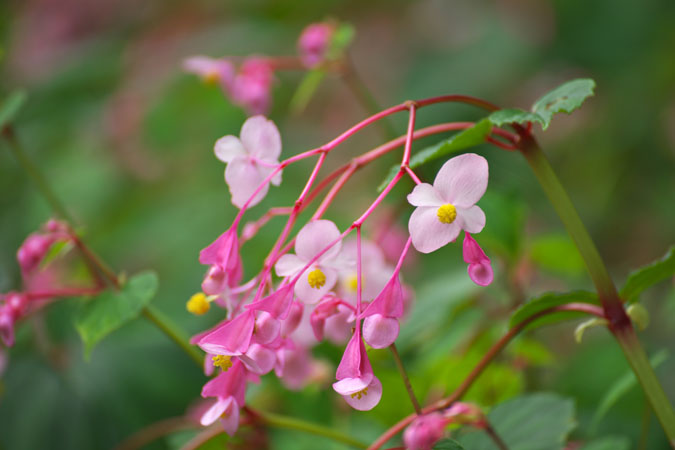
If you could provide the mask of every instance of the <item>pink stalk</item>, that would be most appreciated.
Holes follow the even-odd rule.
[[[407,167],[410,161],[411,153],[411,148],[413,140],[414,130],[416,118],[416,106],[414,102],[410,104],[409,111],[409,121],[404,150],[404,153],[401,165],[401,167]]]
[[[415,173],[409,166],[406,166],[405,168],[406,172],[412,179],[415,183],[416,184],[420,184],[422,183],[420,179]]]
[[[357,249],[357,293],[356,316],[356,328],[358,329],[360,325],[360,319],[362,296],[362,269],[361,246],[361,226],[357,226],[357,239],[356,243]]]

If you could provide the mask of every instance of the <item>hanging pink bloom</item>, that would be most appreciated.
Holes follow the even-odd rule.
[[[198,342],[199,347],[206,352],[218,355],[226,355],[235,356],[243,354],[249,347],[253,334],[255,323],[255,313],[249,310],[226,322],[201,338]]]
[[[418,416],[406,429],[403,436],[406,449],[411,450],[431,450],[434,444],[443,437],[444,430],[449,421],[443,417],[443,415],[437,412],[434,412],[429,414]]]
[[[385,348],[392,344],[398,336],[400,329],[398,318],[403,315],[403,294],[398,271],[397,271],[387,284],[380,294],[371,302],[361,315],[365,319],[363,325],[363,335],[366,342],[373,348]]]
[[[346,402],[355,409],[363,411],[373,409],[379,402],[382,395],[382,386],[380,381],[375,377],[366,352],[365,346],[361,338],[360,330],[358,327],[347,345],[341,361],[337,369],[336,376],[338,381],[333,384],[333,387],[336,392],[343,396]]]
[[[261,311],[255,321],[254,336],[253,336],[256,342],[262,344],[268,344],[277,339],[280,336],[281,322],[271,314],[265,311]]]
[[[8,348],[13,346],[15,341],[14,331],[16,322],[26,313],[28,306],[28,298],[24,293],[10,292],[0,298],[0,326],[0,338]]]
[[[298,49],[302,62],[307,68],[311,68],[322,62],[326,55],[334,32],[334,26],[327,23],[315,23],[307,26],[303,31],[298,40]]]
[[[465,238],[463,244],[463,257],[465,262],[469,264],[468,269],[468,273],[472,281],[481,286],[488,286],[493,280],[493,272],[490,260],[479,245],[468,232],[465,232]]]
[[[247,369],[251,372],[259,375],[263,375],[271,371],[274,367],[276,363],[276,352],[272,349],[264,345],[253,343],[244,354],[239,356],[240,359]]]
[[[309,223],[300,230],[295,241],[295,254],[287,254],[280,257],[275,266],[277,274],[284,277],[295,277],[299,276],[294,289],[296,296],[302,301],[308,304],[314,304],[322,298],[334,287],[337,280],[338,270],[343,264],[339,258],[341,246],[341,241],[334,242],[340,237],[340,232],[333,222],[326,220],[318,220]],[[307,264],[333,243],[333,245],[305,270]]]
[[[222,372],[217,376],[205,384],[202,390],[202,398],[214,397],[218,399],[202,416],[200,421],[202,425],[207,426],[220,419],[222,425],[227,433],[231,436],[236,432],[239,424],[239,408],[244,405],[247,375],[247,372],[241,361],[235,359],[231,367],[226,371]]]
[[[242,107],[250,114],[264,114],[268,112],[271,104],[271,90],[274,79],[274,73],[273,68],[267,59],[263,58],[253,57],[245,60],[234,79],[232,85],[232,97],[234,102]]]
[[[280,332],[281,336],[285,338],[290,336],[298,327],[303,319],[304,309],[304,304],[296,301],[292,303],[288,316],[282,323]]]
[[[286,388],[293,390],[299,390],[306,386],[313,374],[313,362],[309,351],[304,347],[300,345],[296,345],[291,341],[286,339],[283,344],[277,351],[277,363],[274,371]]]
[[[230,135],[220,138],[216,143],[214,149],[217,158],[226,163],[225,180],[229,187],[233,204],[240,208],[249,200],[264,180],[279,164],[278,160],[282,146],[280,134],[274,123],[263,116],[255,116],[245,120],[240,133],[240,138]],[[269,184],[265,184],[252,199],[249,206],[253,206],[259,203],[268,192]],[[281,172],[278,172],[270,181],[277,186],[281,183]]]
[[[15,341],[14,330],[14,325],[15,321],[9,309],[6,305],[0,305],[0,337],[6,346],[9,347],[13,346]]]
[[[232,227],[219,236],[215,241],[205,248],[201,250],[199,257],[199,263],[212,266],[207,273],[202,285],[203,291],[209,295],[218,295],[225,291],[227,287],[235,286],[241,279],[243,274],[243,270],[238,241],[236,227]]]
[[[410,203],[417,207],[411,216],[409,222],[409,229],[414,247],[422,253],[430,253],[455,240],[462,229],[471,233],[479,233],[485,225],[485,214],[475,203],[484,195],[488,181],[488,164],[484,157],[472,153],[468,153],[450,159],[442,167],[435,178],[433,186],[427,183],[418,184],[407,198]]]
[[[291,305],[293,301],[294,286],[291,284],[287,284],[268,296],[256,302],[246,305],[246,308],[261,311],[265,311],[275,318],[282,320],[286,319],[290,311]]]
[[[344,301],[336,297],[328,296],[322,302],[318,304],[310,316],[310,322],[314,335],[318,341],[324,340],[324,334],[330,341],[336,344],[341,344],[348,340],[351,334],[352,323],[355,319],[354,310],[344,303]]]
[[[235,69],[233,65],[230,61],[223,59],[218,59],[200,55],[187,58],[183,62],[183,67],[186,72],[192,73],[197,75],[204,81],[208,83],[218,83],[226,92],[230,92],[233,82]]]

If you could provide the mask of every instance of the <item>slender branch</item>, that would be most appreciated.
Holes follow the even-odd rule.
[[[409,397],[413,405],[415,411],[417,415],[421,415],[422,413],[421,407],[416,397],[412,387],[411,383],[404,366],[394,342],[389,347],[393,356],[395,363],[403,381]]]
[[[142,310],[143,314],[149,321],[155,325],[187,354],[195,363],[198,367],[203,368],[204,355],[194,346],[190,344],[187,335],[163,313],[152,305],[148,305]]]
[[[486,425],[484,429],[486,433],[497,447],[501,450],[508,450],[508,447],[498,434],[497,434],[495,429],[490,424],[486,422]]]

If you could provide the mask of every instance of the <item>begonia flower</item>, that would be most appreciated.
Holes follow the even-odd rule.
[[[236,228],[232,227],[219,236],[215,241],[205,248],[201,250],[199,257],[199,263],[206,265],[217,266],[219,269],[212,269],[207,276],[212,276],[217,278],[212,281],[222,282],[226,285],[232,286],[239,282],[242,276],[243,271],[241,258],[239,252],[239,248]],[[227,281],[216,279],[223,276]],[[211,287],[207,285],[207,290]]]
[[[431,413],[419,416],[408,426],[404,432],[403,439],[407,450],[431,450],[434,444],[443,437],[443,433],[448,421],[444,416],[436,411]]]
[[[202,416],[200,421],[203,426],[207,426],[213,424],[216,420],[220,420],[226,433],[232,437],[238,428],[239,422],[239,408],[244,405],[247,375],[245,367],[241,361],[235,360],[232,365],[227,371],[223,372],[205,384],[202,390],[202,397],[206,398],[213,397],[218,399]]]
[[[493,271],[490,260],[479,245],[468,232],[465,232],[465,238],[463,244],[463,258],[465,262],[469,264],[468,269],[467,268],[469,276],[473,282],[481,286],[488,286],[493,280]]]
[[[255,325],[255,312],[248,310],[219,326],[202,337],[198,342],[198,346],[207,353],[211,353],[216,355],[237,356],[243,354],[248,348],[251,342]]]
[[[200,55],[187,58],[183,62],[183,67],[185,71],[198,75],[204,82],[218,84],[228,93],[231,89],[235,72],[234,66],[230,61],[220,58],[215,58]]]
[[[361,282],[362,298],[366,301],[370,301],[378,295],[387,283],[394,269],[387,264],[382,250],[374,242],[363,239],[361,243],[361,261],[362,271]],[[357,260],[357,247],[355,239],[348,239],[344,242],[342,254],[348,269],[340,271],[340,296],[354,305],[356,304],[357,290],[358,285],[356,268],[355,264],[349,262]]]
[[[310,322],[314,335],[319,342],[325,338],[336,344],[341,344],[349,339],[352,327],[351,323],[355,320],[354,310],[344,303],[342,299],[335,297],[328,296],[320,303],[315,308],[310,317]]]
[[[333,222],[326,220],[318,220],[309,223],[300,230],[295,241],[295,254],[285,254],[276,262],[275,269],[278,275],[284,277],[299,277],[295,283],[294,292],[299,299],[308,304],[314,304],[322,298],[335,286],[338,275],[338,269],[342,268],[344,264],[339,257],[342,242],[336,241],[341,236],[337,227]],[[330,246],[318,259],[305,269],[306,265],[329,246]]]
[[[261,184],[275,169],[279,164],[278,160],[282,146],[280,134],[274,123],[263,116],[258,115],[247,119],[242,126],[239,139],[232,135],[222,137],[215,143],[214,150],[216,157],[227,164],[225,171],[225,180],[230,190],[232,203],[240,209],[252,197],[248,206],[253,206],[259,203],[267,194],[269,187],[268,182],[254,194]],[[281,182],[281,173],[280,171],[271,179],[271,183],[278,186]]]
[[[374,408],[380,401],[382,394],[382,384],[374,374],[368,358],[359,327],[357,327],[346,348],[336,373],[337,382],[333,384],[334,390],[344,398],[347,403],[355,409],[365,411]]]
[[[332,24],[326,23],[315,23],[307,26],[302,32],[298,41],[298,49],[302,62],[307,68],[311,68],[322,62],[325,57],[329,47],[335,28]]]
[[[488,180],[488,164],[484,157],[471,153],[467,153],[450,159],[442,167],[435,178],[433,186],[427,183],[418,184],[407,198],[410,203],[417,207],[409,219],[409,229],[414,247],[422,253],[430,253],[455,240],[462,229],[471,233],[479,233],[485,225],[485,214],[476,204],[486,191]]]
[[[286,339],[283,344],[277,351],[277,362],[275,368],[275,373],[280,379],[284,386],[292,390],[300,390],[308,383],[312,375],[312,359],[308,350],[303,346],[294,344],[291,340]]]
[[[271,104],[271,90],[274,79],[274,69],[266,58],[252,57],[246,59],[240,68],[232,83],[231,93],[233,101],[244,108],[250,115],[259,114],[264,114],[268,112]]]
[[[400,328],[398,320],[403,314],[403,293],[397,270],[380,294],[368,305],[361,315],[364,319],[363,328],[363,336],[366,342],[373,348],[385,348],[392,344],[398,336]]]

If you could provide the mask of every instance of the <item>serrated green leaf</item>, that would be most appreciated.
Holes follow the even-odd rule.
[[[492,125],[488,119],[483,119],[473,126],[454,135],[449,138],[415,153],[411,158],[409,165],[412,169],[432,161],[459,151],[484,143],[491,130]],[[394,166],[390,170],[386,178],[378,187],[378,191],[382,191],[394,177],[399,170],[399,166]]]
[[[631,447],[631,442],[629,438],[618,436],[612,436],[608,437],[597,439],[587,443],[580,450],[629,450]]]
[[[488,118],[493,125],[498,126],[507,125],[513,123],[517,123],[521,124],[529,122],[537,122],[544,126],[544,121],[541,116],[535,113],[529,112],[516,108],[509,109],[504,109],[493,112]]]
[[[570,303],[577,302],[595,304],[599,304],[598,296],[594,293],[583,291],[575,291],[566,293],[547,293],[533,299],[522,305],[513,313],[509,322],[509,327],[512,328],[534,315],[540,312],[550,308]],[[527,328],[534,328],[546,324],[554,323],[561,320],[577,317],[584,317],[585,314],[571,311],[566,311],[549,314],[528,324]]]
[[[557,274],[574,276],[584,272],[584,262],[577,248],[567,234],[548,234],[532,239],[530,246],[530,258],[541,267]]]
[[[539,100],[535,102],[532,108],[532,112],[540,116],[543,120],[542,127],[545,130],[550,123],[553,114],[561,112],[570,113],[581,106],[587,97],[594,95],[595,82],[591,79],[577,79],[565,83],[544,95]]]
[[[26,95],[25,91],[15,91],[10,94],[0,107],[0,131],[8,124],[12,122],[17,113],[26,101]]]
[[[675,246],[669,249],[665,256],[658,260],[631,273],[626,282],[621,290],[620,295],[624,300],[630,303],[637,301],[641,292],[659,282],[674,276],[675,274]]]
[[[638,383],[633,370],[629,370],[619,378],[612,384],[603,397],[595,413],[591,422],[591,429],[595,429],[608,411],[627,393]],[[669,358],[669,353],[666,349],[662,349],[654,354],[650,359],[650,363],[653,368],[656,368]]]
[[[77,317],[75,325],[85,345],[85,354],[88,359],[96,344],[110,333],[137,317],[145,306],[149,303],[156,293],[158,286],[158,279],[156,273],[151,271],[145,271],[130,278],[119,291],[108,290],[89,300],[84,304]]]
[[[510,450],[555,450],[562,449],[571,430],[576,426],[573,401],[552,393],[538,393],[518,397],[496,406],[488,415],[489,422],[499,436],[505,443]],[[467,433],[459,438],[458,442],[466,448],[473,450],[494,450],[494,444],[484,431],[479,431]]]
[[[448,439],[443,439],[439,441],[434,445],[433,450],[464,450],[464,447],[456,441],[452,439],[446,438]]]

